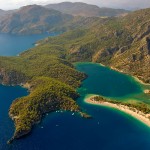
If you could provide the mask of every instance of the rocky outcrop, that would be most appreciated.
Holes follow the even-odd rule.
[[[150,55],[150,38],[146,38],[147,46],[148,55]]]
[[[0,68],[0,82],[1,84],[10,85],[19,85],[23,83],[25,83],[27,78],[26,77],[23,73],[19,73],[16,71],[15,70],[7,71],[3,68]]]

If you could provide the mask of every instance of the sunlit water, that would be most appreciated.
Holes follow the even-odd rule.
[[[137,99],[141,99],[147,102],[149,98],[147,95],[147,98],[143,92],[143,86],[138,83],[131,77],[117,72],[101,66],[97,64],[89,63],[76,63],[76,68],[80,71],[84,72],[88,75],[87,79],[83,81],[82,86],[78,90],[81,96],[77,101],[85,112],[89,113],[94,118],[90,119],[85,119],[81,118],[78,114],[73,114],[69,112],[55,112],[45,116],[40,124],[34,126],[34,128],[31,134],[19,140],[16,140],[13,144],[9,145],[6,144],[7,140],[13,135],[14,130],[14,126],[12,121],[8,116],[8,111],[11,104],[14,99],[18,97],[24,96],[28,94],[27,90],[20,87],[12,87],[0,86],[0,150],[67,150],[132,150],[150,150],[150,128],[145,125],[139,121],[128,115],[122,112],[110,108],[87,104],[84,101],[85,97],[91,94],[99,94],[103,96],[120,100]]]
[[[54,36],[58,34],[59,33],[50,33],[52,34],[44,33],[46,34],[30,35],[18,35],[4,34],[0,34],[0,56],[13,56],[17,55],[23,51],[24,51],[30,48],[34,47],[36,41],[40,40],[49,36]]]

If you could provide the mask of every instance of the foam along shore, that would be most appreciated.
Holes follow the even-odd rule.
[[[134,109],[134,110],[130,108],[127,106],[120,104],[115,104],[110,102],[106,102],[96,101],[94,99],[95,96],[92,96],[85,99],[86,104],[87,103],[97,105],[105,106],[117,109],[130,115],[139,120],[145,124],[150,127],[150,114],[145,114],[142,112],[136,109]]]
[[[141,84],[146,85],[150,85],[150,83],[146,83],[139,79],[138,77],[130,75],[135,79],[135,80]],[[128,73],[126,73],[123,71],[111,66],[110,69],[117,71],[121,73],[127,74]],[[100,65],[102,65],[101,63]],[[103,66],[104,66],[104,65],[103,64]],[[128,75],[129,75],[130,74],[128,74]]]
[[[132,76],[136,81],[144,85],[150,85],[150,83],[145,83],[137,77],[133,76]]]
[[[143,85],[147,85],[150,86],[150,83],[146,83],[141,80],[137,77],[136,76],[132,76],[134,79],[136,81]],[[121,70],[117,69],[113,67],[110,67],[110,69],[117,71],[121,73],[125,73]],[[145,89],[142,91],[146,94],[150,94],[150,89]],[[102,64],[101,63],[101,65],[102,65]],[[103,66],[104,66],[104,65],[103,64]]]

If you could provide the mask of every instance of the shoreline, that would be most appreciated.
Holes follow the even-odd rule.
[[[130,75],[136,80],[136,81],[144,85],[146,85],[150,86],[150,83],[145,83],[137,77],[135,76]]]
[[[128,75],[130,75],[132,77],[138,82],[144,85],[149,85],[150,87],[150,83],[146,83],[138,78],[138,77],[132,75],[128,73],[123,72],[123,71],[111,66],[105,66],[104,64],[100,63],[99,63],[101,66],[108,67],[112,70],[114,70],[121,73]]]
[[[137,77],[124,72],[123,71],[111,66],[109,66],[110,69],[124,74],[129,75],[137,82],[145,86],[150,86],[150,83],[145,83],[145,82],[141,80]],[[146,94],[150,94],[150,88],[147,89],[146,87],[144,90],[143,88],[143,92]],[[106,67],[108,67],[104,65],[100,63],[98,63],[102,66]]]
[[[85,102],[90,104],[104,106],[117,109],[118,110],[130,115],[131,116],[135,118],[149,127],[150,127],[150,119],[147,117],[150,117],[150,114],[144,114],[143,112],[136,110],[133,111],[132,109],[127,106],[119,104],[119,105],[113,103],[107,102],[99,102],[92,99],[96,96],[98,95],[95,95],[95,96],[87,97],[85,100]]]
[[[138,78],[139,77],[134,76],[124,72],[123,71],[111,66],[110,69],[117,71],[124,74],[129,75],[135,79],[135,81],[139,82],[141,84],[145,85],[149,85],[150,87],[150,83],[146,83]]]

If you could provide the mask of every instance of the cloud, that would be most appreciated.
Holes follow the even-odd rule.
[[[130,8],[128,9],[137,8],[143,8],[150,7],[150,0],[0,0],[0,8],[3,9],[11,9],[18,8],[25,5],[34,4],[39,4],[43,5],[41,4],[56,3],[66,1],[78,2],[82,1],[81,2],[91,3],[89,4],[95,4],[101,7],[105,7],[122,8]]]
[[[91,4],[95,4],[101,7],[105,7],[120,8],[130,8],[128,9],[137,8],[146,8],[150,7],[150,0],[83,0],[81,1],[86,2]]]
[[[12,9],[27,5],[34,4],[44,4],[48,2],[49,1],[49,3],[52,2],[54,2],[54,0],[5,0],[0,0],[0,8],[3,9]]]
[[[150,7],[150,0],[99,0],[99,5],[101,5],[101,4],[105,6],[113,7],[117,8],[115,7],[122,8],[143,8]],[[91,1],[93,0],[89,0]]]

